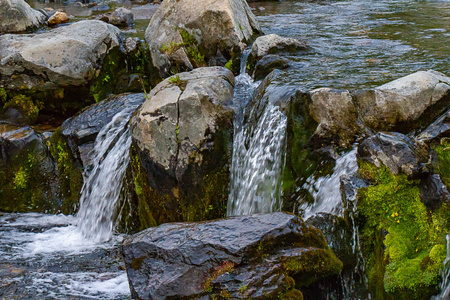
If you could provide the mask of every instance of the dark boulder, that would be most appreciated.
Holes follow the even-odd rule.
[[[446,112],[430,125],[423,131],[418,135],[416,139],[422,142],[430,142],[438,139],[442,137],[449,137],[450,135],[450,110]]]
[[[61,133],[67,140],[72,152],[75,156],[75,158],[80,159],[84,167],[88,166],[91,160],[90,153],[93,148],[95,139],[102,128],[112,120],[115,115],[127,107],[132,106],[137,106],[144,102],[145,98],[145,94],[141,93],[142,94],[126,94],[110,96],[109,98],[88,107],[76,115],[66,120],[61,127]]]
[[[256,80],[260,80],[267,76],[269,73],[276,69],[282,70],[288,68],[289,66],[289,62],[288,60],[277,55],[266,55],[257,62],[254,69],[252,77]]]
[[[416,178],[425,173],[429,173],[426,163],[428,162],[429,156],[428,147],[400,133],[391,133],[381,132],[366,139],[359,146],[357,152],[358,160],[367,162],[373,164],[377,167],[381,167],[381,165],[388,167],[393,174],[403,173],[407,175],[411,178]]]
[[[163,224],[158,227],[148,229],[128,238],[123,245],[123,251],[132,297],[142,299],[167,299],[189,297],[224,297],[236,299],[272,299],[289,295],[297,295],[292,299],[302,299],[300,292],[292,289],[303,287],[320,278],[339,273],[343,265],[327,245],[322,233],[293,215],[279,212],[270,214],[237,217],[200,223],[181,223]]]

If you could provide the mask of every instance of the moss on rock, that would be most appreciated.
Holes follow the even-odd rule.
[[[62,205],[62,213],[69,214],[75,212],[79,202],[80,194],[83,183],[82,169],[81,164],[76,161],[65,138],[58,128],[53,134],[48,143],[48,146],[52,155],[56,161],[59,172],[59,191],[60,195],[63,200]]]
[[[360,173],[363,178],[372,182],[371,186],[358,190],[358,208],[363,219],[363,225],[361,237],[363,248],[367,263],[367,273],[370,287],[376,299],[421,299],[428,298],[437,292],[442,263],[445,258],[445,236],[450,229],[449,224],[449,208],[445,203],[436,211],[428,211],[425,205],[420,200],[419,180],[409,180],[405,174],[393,175],[386,166],[377,167],[366,162],[359,162]]]

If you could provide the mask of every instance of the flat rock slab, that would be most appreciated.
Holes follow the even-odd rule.
[[[318,278],[337,273],[341,270],[342,264],[329,249],[322,233],[292,214],[278,212],[270,214],[235,217],[213,221],[196,223],[170,223],[148,229],[130,237],[123,243],[123,251],[132,297],[142,299],[168,299],[222,294],[226,292],[232,299],[271,299],[293,288],[292,277],[301,279],[296,282],[299,287],[304,283],[302,275]]]

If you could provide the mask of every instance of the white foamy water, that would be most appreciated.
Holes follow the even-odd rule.
[[[229,216],[238,215],[247,215],[257,213],[267,213],[275,211],[281,207],[280,200],[280,193],[282,174],[282,170],[284,162],[285,131],[287,120],[286,116],[276,106],[268,105],[264,113],[260,118],[257,125],[253,129],[250,138],[246,135],[250,133],[243,127],[234,136],[233,154],[231,172],[231,186],[228,204],[228,209],[227,213]]]
[[[336,163],[332,174],[314,180],[314,175],[313,175],[307,179],[303,187],[309,191],[315,200],[313,204],[303,204],[301,207],[304,213],[303,217],[306,219],[320,212],[329,213],[336,215],[342,215],[343,210],[340,191],[340,180],[341,176],[354,174],[358,169],[356,157],[356,149],[353,150],[343,155],[336,160]]]
[[[227,210],[227,216],[244,215],[259,213],[267,213],[275,211],[281,207],[280,200],[280,193],[282,170],[284,163],[285,130],[287,121],[286,116],[280,111],[278,107],[269,102],[266,106],[264,112],[254,127],[249,124],[243,124],[244,114],[243,108],[246,106],[259,82],[255,82],[246,72],[246,61],[251,49],[247,47],[241,59],[240,75],[236,77],[236,84],[234,98],[234,103],[239,104],[237,116],[234,122],[234,133],[232,163],[230,171],[231,175],[229,196]],[[250,114],[250,119],[257,112],[253,110]]]
[[[447,254],[445,259],[443,263],[442,277],[442,281],[440,285],[440,293],[430,299],[435,300],[446,300],[450,299],[450,234],[447,234],[446,238],[447,242]]]

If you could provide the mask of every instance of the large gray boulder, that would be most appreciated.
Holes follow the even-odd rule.
[[[322,88],[304,93],[298,93],[297,101],[306,101],[308,113],[318,124],[312,138],[316,140],[315,145],[320,146],[331,143],[349,145],[355,140],[358,135],[368,135],[380,131],[395,131],[403,133],[407,133],[415,129],[425,127],[432,120],[444,112],[450,105],[450,78],[439,72],[430,70],[428,71],[420,71],[369,90],[359,90],[353,91]]]
[[[0,84],[7,89],[32,89],[38,87],[43,90],[71,86],[81,86],[86,84],[97,76],[102,66],[102,62],[107,53],[121,45],[120,30],[113,26],[100,21],[91,20],[78,22],[71,25],[58,28],[42,34],[8,35],[0,36]]]
[[[190,70],[194,68],[209,65],[223,65],[234,56],[239,55],[244,47],[251,41],[253,37],[261,32],[258,22],[245,0],[187,0],[183,1],[167,0],[162,3],[157,11],[153,16],[146,31],[145,38],[150,47],[153,63],[159,70],[162,77],[184,70]]]
[[[0,34],[13,33],[23,32],[28,30],[33,29],[38,27],[46,21],[47,17],[46,15],[32,8],[23,0],[0,0]]]
[[[234,217],[215,221],[196,223],[180,223],[164,224],[158,227],[145,230],[128,238],[123,245],[123,251],[132,297],[136,299],[200,299],[209,299],[213,297],[236,299],[302,299],[301,293],[292,287],[301,288],[320,278],[339,273],[343,266],[327,245],[322,233],[299,218],[291,214],[277,212],[270,214]]]
[[[131,121],[130,126],[137,156],[141,162],[134,161],[136,176],[144,172],[147,182],[140,185],[138,191],[141,195],[140,199],[153,208],[141,213],[147,215],[146,220],[154,220],[150,224],[154,225],[169,221],[190,220],[199,220],[211,217],[220,217],[223,213],[228,191],[228,167],[231,151],[232,129],[232,110],[230,106],[233,96],[234,76],[228,69],[221,67],[209,67],[178,74],[167,79],[156,86]],[[143,196],[148,182],[150,195]],[[159,209],[166,213],[161,215]]]
[[[418,126],[428,124],[420,124],[421,120],[427,122],[442,113],[450,104],[450,78],[441,73],[431,70],[427,71],[420,71],[393,81],[368,91],[363,91],[355,94],[355,101],[357,105],[360,116],[365,125],[376,130],[391,130],[406,132]]]

